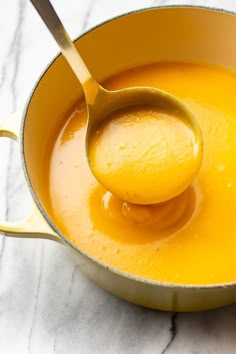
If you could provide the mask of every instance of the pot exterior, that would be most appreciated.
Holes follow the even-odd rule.
[[[111,272],[109,268],[102,266],[73,250],[71,252],[75,263],[88,278],[107,291],[116,296],[122,299],[135,304],[154,309],[168,311],[187,312],[207,310],[216,308],[231,304],[236,301],[236,284],[214,287],[207,287],[201,286],[197,287],[183,286],[168,284],[158,283],[136,279],[123,275],[125,274]]]

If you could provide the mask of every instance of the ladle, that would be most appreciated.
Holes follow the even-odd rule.
[[[97,174],[90,164],[89,153],[89,147],[91,135],[99,123],[109,115],[110,113],[119,109],[131,106],[154,106],[166,111],[177,112],[181,120],[193,131],[195,140],[193,145],[192,154],[194,168],[191,170],[191,175],[196,175],[200,167],[202,159],[202,136],[200,128],[196,119],[190,110],[178,99],[174,96],[160,89],[149,87],[135,87],[114,91],[108,91],[97,83],[93,78],[57,15],[49,0],[30,0],[51,33],[58,45],[62,53],[81,84],[85,95],[88,113],[88,120],[86,136],[86,150],[89,164],[92,172],[101,184],[106,188],[106,184],[101,176]],[[164,200],[160,200],[158,184],[157,179],[157,186],[153,186],[153,194],[152,203],[154,203],[170,199],[187,188],[189,184],[180,186],[179,191],[173,195],[173,188],[170,188],[172,194],[165,194]],[[128,201],[132,203],[138,203],[130,194]],[[140,200],[140,204],[149,204],[144,198]],[[180,183],[172,178],[170,183]],[[108,191],[114,192],[110,185]],[[189,174],[187,170],[180,173]],[[183,179],[188,181],[188,178]]]

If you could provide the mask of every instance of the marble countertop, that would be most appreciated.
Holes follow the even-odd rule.
[[[212,311],[195,313],[167,313],[146,309],[127,303],[112,296],[96,286],[75,268],[66,248],[50,241],[7,238],[0,236],[0,354],[61,354],[92,353],[111,354],[120,353],[171,354],[175,353],[188,354],[225,354],[236,353],[236,305]],[[27,0],[0,1],[0,121],[5,120],[10,114],[23,105],[35,81],[46,65],[58,51],[54,42]],[[53,2],[73,38],[88,28],[116,15],[135,9],[159,5],[177,4],[207,5],[236,11],[236,2],[232,0],[163,1],[159,0],[67,0],[54,0]],[[0,220],[18,220],[29,214],[31,207],[31,200],[22,175],[18,147],[7,139],[0,139]]]

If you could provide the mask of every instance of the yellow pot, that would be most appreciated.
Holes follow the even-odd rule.
[[[133,303],[156,309],[175,311],[192,311],[209,309],[232,303],[236,300],[236,283],[200,286],[190,286],[171,284],[148,280],[124,273],[99,262],[83,252],[68,240],[53,223],[48,212],[44,198],[43,163],[44,154],[48,140],[57,126],[60,119],[78,102],[78,98],[82,96],[82,90],[63,57],[59,55],[49,66],[38,81],[23,112],[14,114],[0,130],[0,136],[7,136],[20,141],[22,164],[27,182],[35,203],[34,212],[29,218],[19,223],[4,223],[0,224],[0,230],[8,236],[23,237],[45,238],[57,241],[71,248],[71,253],[83,272],[96,283],[113,294]],[[222,66],[236,71],[236,39],[236,15],[222,11],[204,8],[181,6],[183,7],[163,7],[134,12],[111,20],[87,32],[76,40],[76,45],[95,78],[99,82],[112,75],[129,67],[159,61],[184,61],[208,63]]]

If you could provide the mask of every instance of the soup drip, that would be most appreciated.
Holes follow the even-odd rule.
[[[187,223],[191,218],[196,208],[197,196],[194,186],[190,186],[186,191],[171,200],[157,204],[149,205],[138,205],[123,201],[109,192],[107,192],[102,196],[101,203],[101,208],[105,216],[112,222],[125,225],[130,224],[134,227],[147,229],[148,228],[154,232],[158,232],[162,237],[170,235],[177,231]]]

